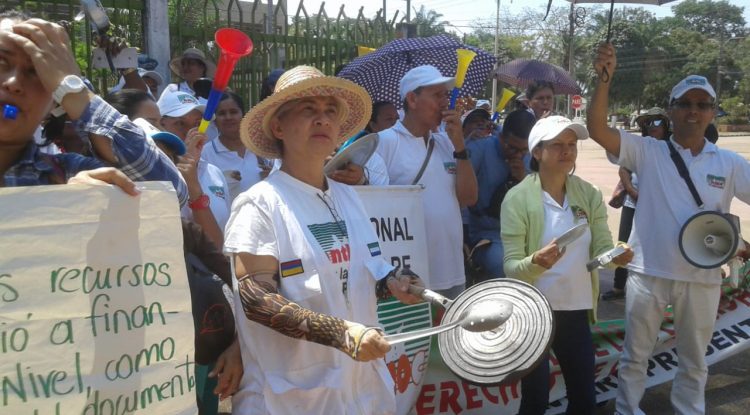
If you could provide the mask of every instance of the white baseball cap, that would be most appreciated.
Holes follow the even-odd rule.
[[[705,77],[697,75],[689,75],[674,86],[671,92],[669,102],[671,103],[673,100],[681,98],[684,94],[691,90],[696,89],[704,90],[706,92],[714,99],[717,97],[715,91],[709,82]]]
[[[423,65],[411,69],[403,76],[400,82],[399,87],[400,98],[403,101],[408,93],[413,91],[420,87],[437,85],[440,84],[445,84],[447,89],[452,88],[455,83],[455,78],[451,77],[444,77],[436,67],[429,65]]]
[[[167,88],[162,93],[157,103],[162,116],[175,117],[180,117],[196,109],[202,112],[205,108],[205,105],[201,105],[196,97],[188,93],[174,90]]]
[[[479,109],[480,108],[483,106],[491,106],[491,102],[489,100],[479,99],[481,100],[477,100],[476,103],[475,108]]]
[[[533,149],[542,142],[551,140],[555,138],[566,129],[572,130],[576,135],[578,140],[584,140],[588,138],[589,134],[587,128],[581,124],[575,123],[563,116],[549,116],[538,120],[529,133],[528,144],[529,151]]]

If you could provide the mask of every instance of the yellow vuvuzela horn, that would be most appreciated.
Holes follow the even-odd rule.
[[[463,85],[468,68],[471,62],[476,56],[476,52],[466,49],[456,49],[458,63],[455,78],[455,85],[452,91],[449,108],[454,109],[459,90]]]
[[[492,118],[493,122],[497,120],[500,114],[508,103],[516,94],[512,91],[506,88],[503,88],[501,97],[496,108]]]

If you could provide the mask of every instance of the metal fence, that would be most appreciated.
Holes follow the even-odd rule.
[[[269,9],[268,3],[261,0],[250,2],[234,0],[168,0],[171,51],[174,57],[187,47],[196,47],[205,51],[217,61],[219,53],[213,42],[213,36],[217,28],[226,27],[238,28],[248,34],[254,42],[254,50],[251,56],[239,61],[229,85],[251,105],[257,102],[262,80],[274,68],[287,68],[302,64],[315,66],[331,76],[337,67],[348,62],[357,56],[357,46],[378,47],[394,38],[397,14],[389,21],[379,14],[372,19],[365,17],[361,7],[354,18],[347,15],[343,6],[334,14],[329,14],[322,5],[318,10],[307,10],[303,0],[291,16],[283,1]],[[0,9],[17,9],[48,20],[67,23],[74,52],[84,74],[91,80],[102,94],[117,82],[117,77],[108,70],[96,70],[91,67],[92,40],[90,26],[86,19],[76,22],[74,18],[80,10],[79,0],[4,0]],[[146,0],[99,0],[107,10],[112,26],[111,33],[125,39],[132,46],[145,51],[144,15]],[[160,62],[165,67],[169,62]]]
[[[357,45],[378,47],[394,38],[394,21],[387,22],[379,15],[374,19],[365,18],[361,7],[356,17],[349,17],[342,6],[333,18],[322,6],[317,10],[308,12],[302,0],[291,17],[283,1],[270,8],[263,1],[241,2],[234,0],[172,0],[170,4],[170,28],[172,52],[176,54],[188,47],[197,47],[206,51],[215,58],[220,54],[213,44],[213,35],[216,29],[223,27],[237,28],[248,34],[254,43],[253,54],[239,62],[229,85],[251,104],[257,103],[262,80],[274,68],[287,68],[303,64],[314,66],[332,76],[336,68],[357,56]]]

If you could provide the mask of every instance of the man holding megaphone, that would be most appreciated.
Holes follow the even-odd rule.
[[[716,94],[709,82],[702,76],[690,75],[675,85],[670,94],[668,112],[673,124],[673,135],[667,140],[652,140],[610,128],[606,124],[610,83],[616,67],[615,48],[610,44],[602,44],[593,64],[599,78],[589,107],[587,124],[591,137],[609,152],[618,157],[620,165],[638,174],[640,180],[638,205],[629,242],[635,252],[635,257],[628,267],[630,271],[626,288],[626,333],[623,354],[619,364],[619,378],[616,409],[619,414],[642,414],[639,403],[644,393],[648,360],[654,348],[665,307],[673,305],[679,367],[673,382],[671,402],[676,414],[705,414],[704,394],[707,372],[704,356],[713,331],[720,296],[721,268],[700,266],[705,261],[682,253],[681,230],[698,212],[716,210],[715,218],[721,218],[729,211],[732,198],[737,197],[746,203],[750,202],[750,164],[736,153],[716,146],[705,139],[704,132],[714,117],[716,108]],[[739,237],[736,229],[729,232],[729,239],[736,241]],[[711,225],[715,231],[723,228]],[[601,77],[605,70],[610,76]],[[734,249],[727,256],[736,255]]]

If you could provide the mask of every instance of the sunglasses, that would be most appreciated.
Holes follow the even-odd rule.
[[[655,128],[659,127],[664,124],[664,120],[660,119],[654,119],[650,121],[646,124],[647,129],[648,128]]]
[[[673,102],[673,107],[675,107],[682,110],[686,110],[696,108],[700,111],[708,111],[714,108],[714,102],[702,102],[694,103],[687,101],[680,101],[678,100]]]

